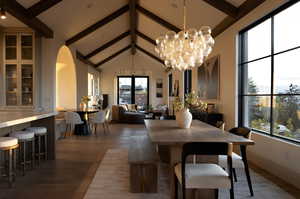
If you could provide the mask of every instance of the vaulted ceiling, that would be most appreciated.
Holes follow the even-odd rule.
[[[130,49],[133,54],[137,50],[162,63],[163,63],[156,55],[154,51],[154,39],[170,30],[178,31],[183,28],[183,0],[110,0],[112,1],[101,0],[5,0],[6,8],[9,14],[7,20],[1,20],[0,25],[6,27],[17,27],[28,26],[37,31],[43,36],[50,38],[53,37],[53,32],[65,39],[66,45],[73,46],[78,50],[77,57],[86,63],[92,65],[97,68],[101,68],[103,64],[113,59],[123,52]],[[199,28],[205,24],[209,26],[213,29],[213,36],[217,36],[234,23],[266,0],[187,0],[187,27]]]

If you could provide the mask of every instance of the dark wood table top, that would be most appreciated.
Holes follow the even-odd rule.
[[[145,120],[145,124],[150,138],[153,143],[163,145],[175,145],[182,144],[190,142],[230,142],[234,144],[243,145],[254,145],[254,141],[247,139],[243,137],[232,134],[226,131],[223,131],[220,129],[198,120],[193,120],[191,128],[187,129],[183,129],[179,128],[175,120]]]
[[[100,111],[99,109],[89,108],[85,109],[74,109],[69,111],[71,111],[79,113],[85,113],[89,114],[90,113],[94,113]]]

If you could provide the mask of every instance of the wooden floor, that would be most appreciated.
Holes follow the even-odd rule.
[[[103,132],[99,132],[99,137],[92,136],[86,137],[73,137],[58,141],[57,146],[57,159],[54,161],[48,161],[42,164],[41,167],[32,171],[28,171],[25,176],[18,176],[15,188],[11,189],[6,188],[7,186],[4,182],[0,182],[0,199],[78,199],[82,199],[106,151],[111,148],[128,148],[130,141],[130,136],[135,135],[142,135],[147,133],[143,125],[135,125],[113,124],[111,127],[111,133],[108,135],[104,135]],[[296,197],[296,198],[300,196],[300,191],[283,182],[275,177],[266,173],[259,169],[255,168],[260,174],[272,181],[285,190]]]

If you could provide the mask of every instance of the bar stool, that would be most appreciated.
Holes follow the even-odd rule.
[[[35,150],[34,145],[35,147],[34,141],[34,133],[29,131],[18,131],[10,133],[10,137],[12,137],[17,138],[19,143],[20,143],[18,159],[18,161],[22,168],[23,174],[24,177],[25,173],[25,172],[27,164],[30,164],[32,169],[34,168],[35,161],[34,163],[35,157],[34,159]]]
[[[40,165],[41,158],[44,157],[44,160],[46,160],[48,159],[47,140],[47,128],[45,127],[30,127],[25,130],[33,132],[36,138],[36,154],[35,154],[38,158],[38,165]]]
[[[3,154],[3,161],[4,165],[3,169],[5,170],[5,174],[3,176],[9,177],[8,178],[8,182],[10,187],[12,187],[16,177],[16,150],[17,150],[19,146],[18,143],[18,139],[10,137],[0,137],[0,156],[1,158]],[[0,163],[0,176],[2,176],[2,168]]]

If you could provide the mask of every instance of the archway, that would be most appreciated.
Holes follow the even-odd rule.
[[[67,46],[63,45],[60,49],[58,53],[56,65],[56,108],[59,109],[74,109],[77,107],[76,78],[76,70],[74,60],[72,54],[70,50]]]

